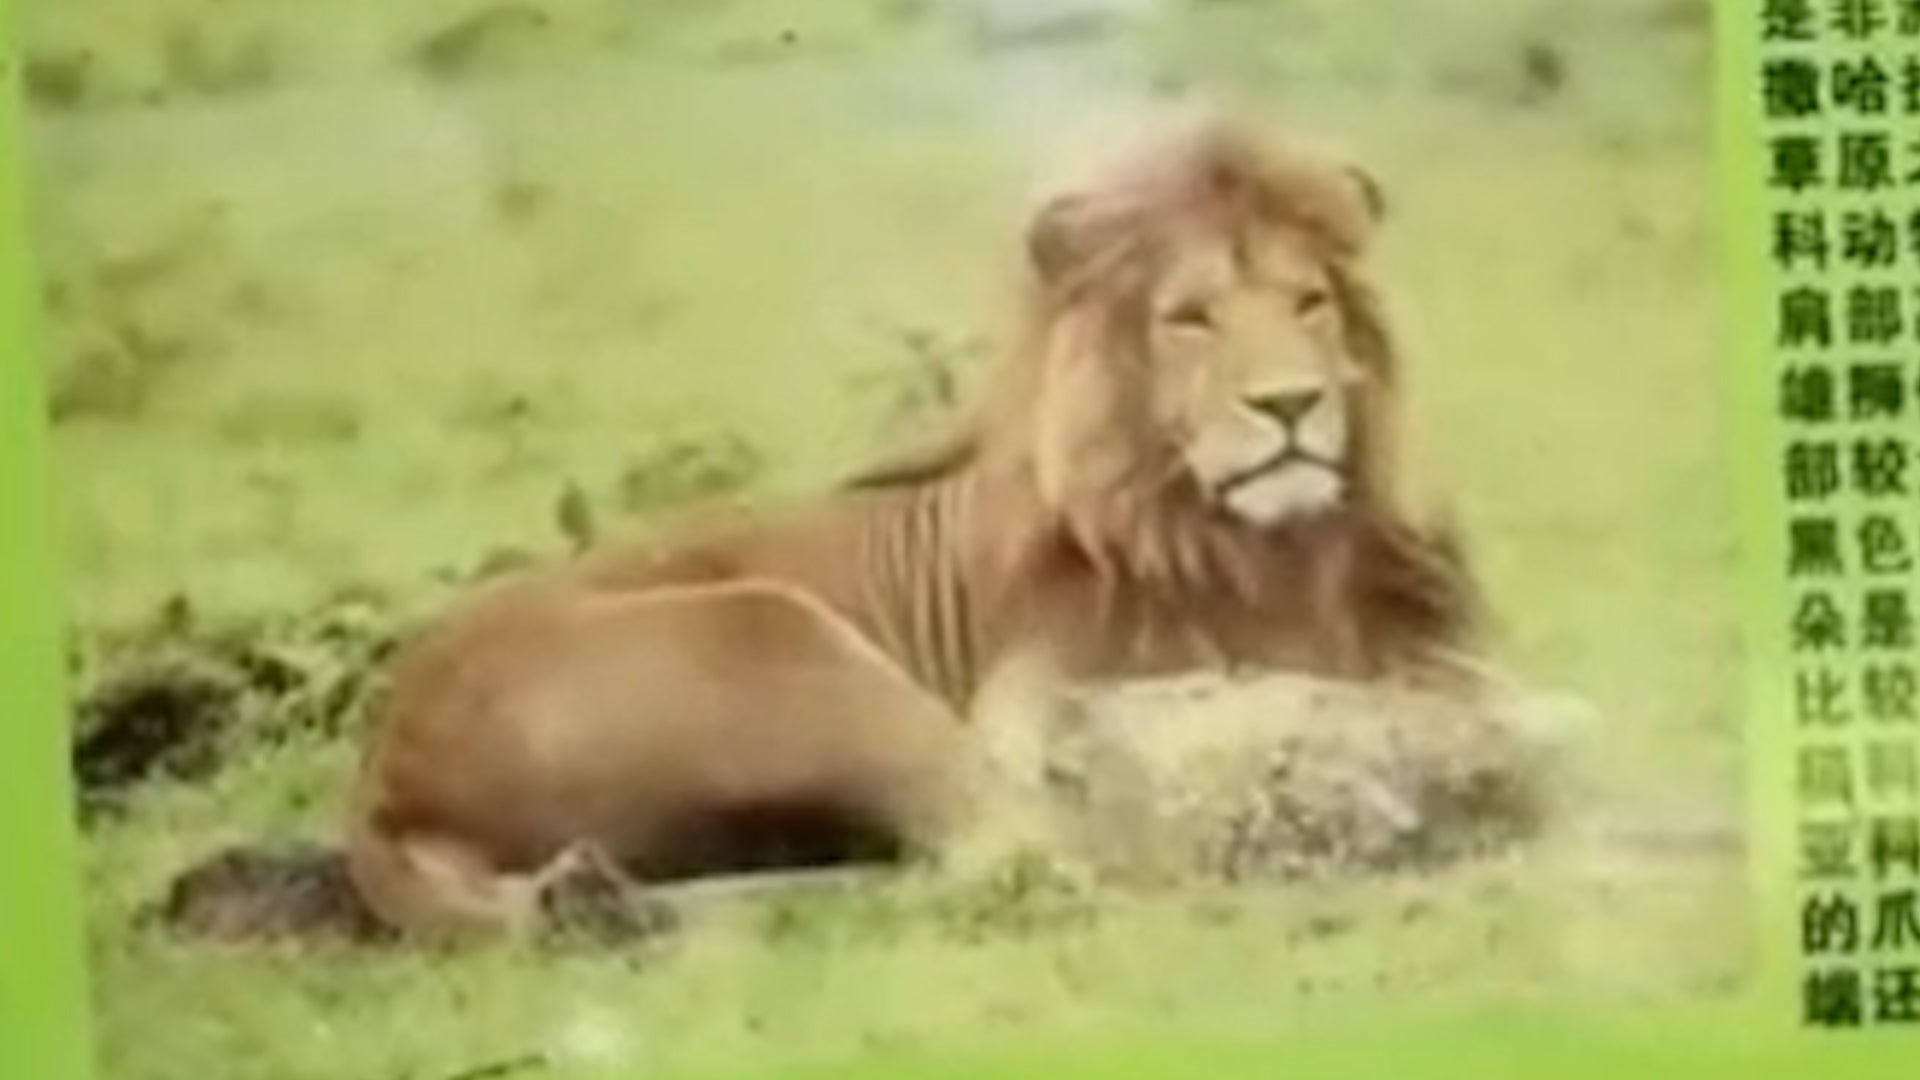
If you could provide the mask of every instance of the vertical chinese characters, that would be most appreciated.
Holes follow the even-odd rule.
[[[1757,5],[1765,167],[1775,288],[1773,316],[1780,493],[1784,496],[1793,699],[1803,1021],[1814,1027],[1843,1028],[1920,1023],[1920,717],[1916,715],[1916,525],[1915,429],[1920,388],[1920,137],[1920,0],[1763,0]]]

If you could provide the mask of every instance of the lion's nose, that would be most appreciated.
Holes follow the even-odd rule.
[[[1279,421],[1282,425],[1290,427],[1321,403],[1326,391],[1319,389],[1305,389],[1250,397],[1246,400],[1250,407]]]

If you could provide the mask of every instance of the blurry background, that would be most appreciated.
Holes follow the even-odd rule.
[[[200,1078],[240,1056],[274,1077],[432,1076],[540,1041],[690,1066],[1149,1024],[1261,1023],[1357,995],[1591,993],[1646,999],[1718,985],[1739,967],[1738,860],[1616,843],[1574,864],[1472,867],[1437,878],[1192,910],[1147,904],[1097,913],[1046,938],[954,931],[954,918],[814,912],[681,943],[637,972],[621,961],[213,955],[128,928],[126,915],[184,862],[223,840],[328,829],[352,754],[340,722],[386,621],[481,567],[647,522],[692,497],[807,492],[952,401],[1001,342],[1023,208],[1034,182],[1085,126],[1198,90],[1346,143],[1382,177],[1393,209],[1381,262],[1404,324],[1416,406],[1454,485],[1517,667],[1537,682],[1590,697],[1606,716],[1590,768],[1621,829],[1719,837],[1738,818],[1733,528],[1715,308],[1707,2],[1685,0],[332,0],[39,0],[25,5],[37,214],[83,734],[83,781],[114,796],[90,821],[109,1076]],[[217,716],[220,736],[155,763],[114,736],[116,722],[187,728]]]

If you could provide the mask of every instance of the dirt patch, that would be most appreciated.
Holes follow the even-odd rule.
[[[1566,740],[1586,718],[1578,702],[1510,691],[1476,702],[1407,690],[1285,676],[1243,680],[1191,676],[1075,694],[1050,719],[1044,767],[1056,832],[1065,847],[1104,875],[1144,881],[1286,879],[1312,875],[1401,871],[1486,854],[1533,836],[1548,822],[1562,792]]]
[[[76,647],[73,764],[84,820],[123,810],[127,798],[143,784],[159,781],[202,781],[245,750],[303,739],[324,740],[354,733],[363,722],[380,664],[413,620],[399,608],[375,597],[343,597],[306,616],[203,625],[185,604],[172,604],[146,626],[86,641]]]
[[[133,785],[158,776],[189,780],[205,776],[218,764],[218,743],[234,722],[241,690],[237,670],[187,649],[170,648],[130,659],[105,675],[78,705],[72,763],[85,808],[92,814],[112,807],[116,795]]]
[[[196,939],[231,942],[330,938],[357,943],[389,940],[390,934],[358,895],[349,878],[344,857],[336,851],[303,843],[273,848],[232,848],[210,857],[174,878],[164,896],[141,911],[138,919]]]

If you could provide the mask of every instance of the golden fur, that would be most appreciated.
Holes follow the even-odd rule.
[[[787,511],[703,521],[650,546],[605,550],[490,586],[458,607],[398,657],[354,808],[349,864],[364,899],[392,925],[426,931],[519,924],[583,866],[623,881],[936,849],[982,809],[965,722],[987,680],[1023,665],[1052,679],[1085,679],[1206,669],[1297,670],[1358,679],[1420,679],[1452,673],[1449,658],[1470,645],[1475,597],[1456,550],[1401,503],[1398,357],[1364,259],[1381,207],[1371,181],[1331,159],[1209,126],[1161,142],[1041,208],[1027,232],[1031,279],[1022,336],[971,419],[946,444],[863,475],[831,497]]]

